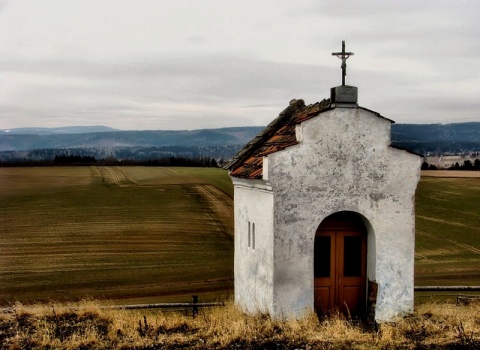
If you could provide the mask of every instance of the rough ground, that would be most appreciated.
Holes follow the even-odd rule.
[[[57,305],[52,307],[39,306],[27,308],[17,304],[9,313],[0,315],[0,350],[15,349],[132,349],[243,349],[394,349],[480,349],[480,306],[475,304],[458,306],[451,304],[424,304],[417,309],[414,315],[385,324],[367,327],[359,321],[346,319],[336,314],[319,320],[315,314],[308,314],[300,320],[274,320],[262,314],[247,317],[231,304],[222,308],[202,310],[198,317],[144,310],[140,312],[102,309],[90,302],[67,309]]]

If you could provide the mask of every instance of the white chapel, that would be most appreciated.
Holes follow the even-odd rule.
[[[420,176],[421,158],[417,155],[391,145],[390,131],[393,121],[357,104],[357,87],[345,85],[346,59],[353,53],[347,53],[343,44],[342,52],[333,54],[342,58],[343,84],[331,89],[330,98],[307,106],[303,100],[292,100],[287,108],[237,154],[228,166],[234,187],[235,247],[234,267],[235,281],[235,302],[248,313],[263,312],[276,317],[300,316],[311,309],[323,314],[335,309],[348,315],[369,316],[378,321],[386,321],[413,311],[414,287],[415,192]]]

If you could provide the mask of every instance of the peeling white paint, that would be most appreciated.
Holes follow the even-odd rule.
[[[414,222],[414,194],[420,175],[421,157],[390,147],[390,121],[362,108],[335,108],[306,121],[296,127],[297,139],[300,143],[270,155],[264,161],[264,180],[243,180],[234,178],[235,196],[235,301],[248,312],[269,312],[273,317],[299,316],[305,311],[313,308],[314,297],[313,282],[313,250],[315,233],[322,220],[333,213],[341,211],[352,211],[361,215],[368,229],[367,278],[378,283],[378,294],[375,317],[377,321],[387,321],[397,316],[413,312]],[[248,221],[256,223],[257,243],[254,251],[247,247]]]

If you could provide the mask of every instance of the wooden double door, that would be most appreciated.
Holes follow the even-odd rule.
[[[342,212],[327,217],[322,223],[316,232],[314,258],[314,281],[315,309],[317,313],[322,314],[337,310],[346,315],[357,316],[363,316],[365,312],[366,300],[366,273],[367,251],[367,236],[365,226],[355,213]]]

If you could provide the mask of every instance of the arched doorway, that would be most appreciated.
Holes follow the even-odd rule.
[[[339,212],[329,216],[323,220],[316,232],[314,248],[314,308],[317,313],[323,314],[333,310],[338,310],[346,315],[363,316],[365,312],[366,300],[366,276],[367,254],[367,232],[365,226],[359,216],[353,212]]]

